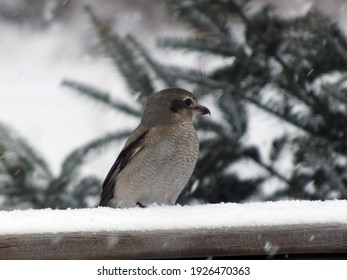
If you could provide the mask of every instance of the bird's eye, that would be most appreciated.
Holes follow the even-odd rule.
[[[184,101],[184,102],[186,106],[188,106],[192,105],[192,100],[189,98]]]

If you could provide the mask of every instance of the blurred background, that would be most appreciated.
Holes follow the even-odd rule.
[[[344,1],[240,1],[184,0],[170,1],[150,0],[118,1],[18,0],[12,1],[0,0],[0,29],[2,36],[0,49],[0,209],[53,208],[70,208],[93,207],[97,205],[102,181],[118,155],[127,136],[138,124],[144,102],[151,93],[166,87],[183,87],[195,93],[203,104],[211,108],[211,118],[200,118],[196,123],[201,141],[201,154],[196,170],[178,202],[184,204],[257,201],[291,199],[347,199],[347,193],[347,43],[346,39],[347,5]]]

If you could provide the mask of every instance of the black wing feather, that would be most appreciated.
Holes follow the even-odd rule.
[[[143,146],[142,144],[146,135],[148,131],[146,131],[138,137],[135,141],[130,144],[124,149],[121,152],[113,165],[107,175],[103,183],[101,197],[100,201],[99,206],[107,206],[108,202],[113,198],[114,189],[117,177],[122,169],[130,162],[133,157],[134,152],[140,145]]]

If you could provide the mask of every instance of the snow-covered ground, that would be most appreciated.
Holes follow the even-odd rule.
[[[347,200],[338,201],[291,201],[238,204],[231,203],[188,206],[154,206],[147,208],[137,208],[123,209],[103,208],[68,210],[53,210],[49,209],[39,210],[28,210],[0,211],[0,235],[9,234],[76,232],[121,231],[139,231],[165,229],[207,229],[224,227],[251,226],[292,225],[297,224],[338,223],[347,224]]]

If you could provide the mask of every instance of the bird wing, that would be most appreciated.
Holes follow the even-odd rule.
[[[129,138],[120,154],[111,168],[106,177],[103,183],[101,197],[100,201],[99,206],[106,206],[113,197],[114,189],[117,178],[122,169],[134,158],[136,154],[140,152],[144,147],[144,140],[148,132],[149,131],[142,128],[144,127],[138,127]]]

